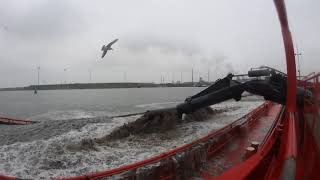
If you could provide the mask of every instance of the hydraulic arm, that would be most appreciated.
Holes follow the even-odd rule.
[[[184,103],[177,105],[177,110],[180,116],[184,113],[188,114],[198,109],[215,104],[231,99],[235,99],[237,101],[241,100],[242,94],[245,91],[256,95],[263,96],[265,100],[269,100],[281,104],[285,104],[286,100],[287,84],[287,78],[286,74],[271,68],[263,66],[258,69],[252,69],[245,75],[238,75],[228,74],[225,78],[217,80],[215,83],[199,93],[193,96],[187,98]],[[232,79],[240,76],[245,76],[248,78],[245,80],[234,80]]]

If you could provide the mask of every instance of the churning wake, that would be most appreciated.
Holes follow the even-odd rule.
[[[210,132],[218,129],[244,115],[262,103],[263,102],[262,101],[246,101],[238,102],[228,101],[212,106],[212,109],[219,113],[213,114],[209,119],[201,121],[196,121],[186,120],[165,131],[158,131],[143,133],[138,133],[128,134],[120,138],[105,138],[116,130],[120,128],[125,124],[129,124],[142,117],[140,115],[128,117],[111,118],[107,116],[94,117],[68,120],[54,120],[42,121],[39,123],[31,126],[29,131],[20,126],[22,134],[18,137],[4,133],[0,133],[1,138],[10,140],[0,142],[0,173],[22,178],[44,179],[73,176],[117,167],[138,161],[191,142],[196,139],[206,135]],[[100,143],[90,140],[101,139]],[[72,145],[81,145],[73,149]]]

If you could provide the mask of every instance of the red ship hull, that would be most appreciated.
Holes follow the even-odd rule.
[[[143,161],[117,168],[76,177],[66,178],[61,178],[72,180],[103,179],[221,179],[227,180],[236,179],[320,179],[320,173],[316,171],[320,164],[320,118],[319,114],[320,88],[320,73],[304,79],[297,81],[293,46],[291,36],[288,25],[285,6],[283,0],[274,0],[279,17],[282,32],[287,64],[288,84],[287,101],[285,106],[267,102],[257,108],[245,116],[228,125],[221,129],[191,143]],[[312,96],[303,98],[303,105],[297,107],[296,104],[297,85],[312,92]],[[12,177],[0,176],[0,179],[16,179]]]
[[[61,178],[70,180],[101,179],[106,179],[110,178],[121,179],[216,179],[293,179],[320,179],[320,173],[318,173],[316,168],[320,166],[320,119],[319,115],[320,85],[320,73],[299,82],[301,86],[313,92],[313,99],[306,100],[303,108],[298,108],[293,117],[286,107],[275,103],[267,102],[257,108],[248,114],[223,128],[191,143],[146,160],[118,168],[96,173],[70,178]]]

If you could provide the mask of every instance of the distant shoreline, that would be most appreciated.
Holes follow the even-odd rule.
[[[22,87],[4,88],[0,88],[0,91],[14,91],[45,90],[53,90],[84,89],[105,89],[126,88],[141,88],[172,87],[197,87],[206,86],[209,84],[207,83],[203,83],[199,84],[199,83],[186,82],[184,83],[167,83],[163,84],[149,83],[82,83],[62,84],[54,84],[42,85],[36,86],[38,85],[33,85]]]

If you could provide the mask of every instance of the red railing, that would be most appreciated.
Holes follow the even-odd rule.
[[[313,83],[319,83],[320,76],[320,72],[315,74],[314,74],[311,76],[309,76],[302,80],[304,82],[313,81]]]
[[[127,165],[117,168],[80,176],[65,178],[61,178],[58,180],[80,180],[97,179],[105,177],[108,177],[126,172],[132,171],[145,166],[163,161],[163,160],[168,159],[178,154],[186,151],[191,148],[196,146],[201,143],[206,142],[210,139],[227,133],[246,123],[250,123],[258,118],[271,106],[271,102],[266,102],[255,109],[249,113],[230,124],[212,133],[211,133],[204,137],[193,142],[177,148],[166,152],[148,159],[131,164]],[[0,180],[10,180],[14,179],[14,177],[0,175]],[[166,177],[173,176],[173,174],[164,174]],[[206,152],[209,153],[209,151]]]
[[[314,75],[304,79],[300,82],[300,85],[306,89],[310,90],[311,91],[312,91],[314,97],[319,101],[320,99],[320,73],[316,73],[318,74],[314,74]]]
[[[231,130],[237,126],[247,122],[249,122],[253,120],[258,118],[268,107],[270,103],[265,103],[257,108],[253,111],[241,118],[226,126],[221,129],[193,142],[172,150],[142,161],[128,165],[113,169],[95,173],[87,175],[80,176],[60,179],[61,180],[85,180],[89,178],[90,179],[97,179],[102,177],[106,177],[121,173],[127,171],[131,171],[140,167],[159,162],[163,160],[171,157],[179,153],[183,152],[200,143],[204,142],[213,137],[221,135]]]
[[[11,118],[3,117],[0,116],[0,124],[16,125],[26,125],[30,124],[35,123],[35,121],[25,120]]]

